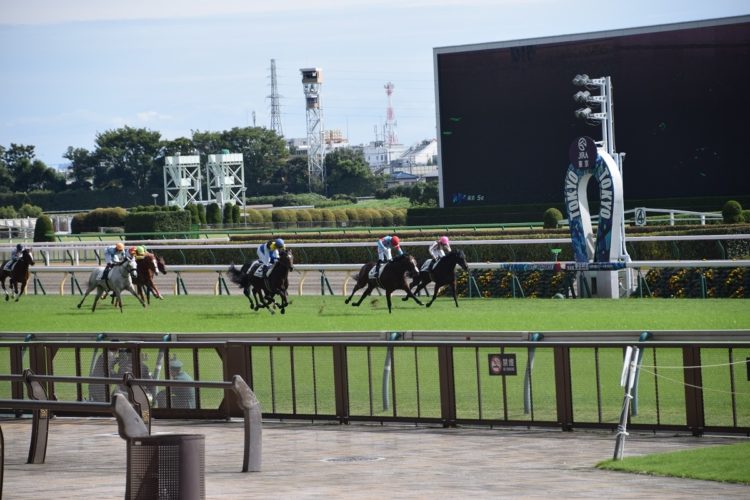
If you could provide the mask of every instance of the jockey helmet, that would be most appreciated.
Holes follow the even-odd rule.
[[[449,244],[449,240],[447,236],[441,236],[438,241],[442,245],[447,245]]]
[[[146,251],[144,246],[141,245],[136,247],[136,254],[140,256],[141,256],[145,255]]]
[[[275,243],[276,248],[279,249],[284,248],[285,244],[284,240],[280,238],[277,238],[274,243]]]
[[[391,237],[391,242],[393,246],[399,246],[400,242],[400,240],[398,236],[395,235]]]
[[[16,247],[16,249],[18,252],[22,251],[24,247],[23,246],[21,243],[18,243]]]
[[[131,246],[128,250],[128,253],[131,255],[135,255],[136,253],[136,248],[135,246]]]
[[[124,244],[121,242],[117,242],[115,246],[115,250],[119,252],[124,250]]]

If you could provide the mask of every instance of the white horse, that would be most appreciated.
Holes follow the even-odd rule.
[[[87,288],[82,299],[76,307],[80,308],[87,297],[92,291],[96,290],[95,298],[92,309],[94,313],[98,300],[109,291],[113,292],[115,296],[115,302],[119,307],[122,313],[122,306],[121,291],[126,290],[136,297],[143,307],[147,307],[145,303],[138,295],[133,285],[132,280],[137,276],[136,263],[133,259],[126,259],[121,262],[114,265],[110,270],[107,281],[100,279],[104,268],[100,267],[92,271],[89,278]]]

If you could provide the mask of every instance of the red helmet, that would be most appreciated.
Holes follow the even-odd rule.
[[[398,236],[395,235],[391,237],[391,242],[393,246],[397,246],[400,244],[400,240]]]

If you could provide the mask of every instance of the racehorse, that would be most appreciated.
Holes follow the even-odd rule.
[[[434,281],[435,285],[432,298],[426,305],[428,308],[434,302],[440,290],[445,286],[450,286],[456,307],[458,307],[456,292],[456,283],[455,268],[458,264],[464,271],[468,271],[468,267],[463,250],[453,250],[444,257],[440,258],[434,266],[432,271],[421,270],[418,277],[410,284],[410,288],[416,287],[414,294],[418,294],[420,290],[425,289],[427,284]]]
[[[92,291],[96,290],[92,311],[94,312],[98,301],[108,291],[112,291],[115,295],[115,302],[122,313],[122,304],[121,291],[126,290],[136,297],[145,309],[146,304],[137,294],[137,292],[133,286],[132,280],[137,277],[136,264],[134,260],[128,258],[114,265],[110,270],[107,282],[100,277],[104,269],[100,267],[93,270],[90,275],[85,293],[82,299],[76,307],[80,308],[87,297]]]
[[[29,277],[29,266],[35,264],[31,249],[25,248],[13,267],[10,271],[5,271],[5,262],[0,270],[0,280],[5,296],[7,302],[10,298],[9,293],[5,285],[6,278],[10,277],[10,287],[16,302],[20,299],[20,296],[24,294]],[[20,283],[20,293],[18,289]]]
[[[293,255],[291,250],[280,250],[278,260],[265,279],[257,276],[255,272],[258,268],[259,262],[247,263],[238,271],[233,264],[228,271],[230,280],[241,288],[250,302],[250,307],[256,311],[263,307],[267,308],[273,315],[272,304],[280,309],[281,314],[285,314],[285,309],[288,305],[288,273],[293,270]],[[280,303],[275,302],[274,295],[279,295],[281,299]],[[249,294],[252,288],[253,299]]]
[[[163,257],[150,253],[146,253],[143,258],[136,260],[137,270],[137,275],[133,282],[136,287],[139,297],[146,300],[150,305],[150,295],[152,294],[159,299],[163,299],[163,297],[154,283],[153,279],[157,271],[166,275],[165,261]]]
[[[366,286],[366,289],[357,302],[352,304],[354,306],[359,306],[364,299],[377,287],[385,289],[388,308],[389,313],[391,313],[391,295],[393,291],[399,289],[405,291],[407,295],[404,300],[411,298],[421,306],[422,302],[412,293],[406,281],[406,274],[415,279],[419,274],[419,270],[415,258],[407,254],[402,254],[383,266],[381,270],[379,278],[370,278],[369,273],[376,263],[372,262],[364,264],[357,275],[357,282],[350,296],[344,301],[347,305],[352,299],[356,291]]]

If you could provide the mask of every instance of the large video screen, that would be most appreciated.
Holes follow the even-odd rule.
[[[702,196],[727,196],[750,193],[750,17],[614,32],[525,42],[435,49],[442,177],[441,194],[443,207],[478,204],[563,203],[563,179],[568,163],[568,148],[573,139],[584,134],[601,140],[601,125],[590,126],[573,115],[581,105],[573,101],[573,94],[582,89],[571,84],[575,75],[584,73],[593,78],[611,76],[613,88],[616,151],[626,153],[623,168],[625,201]]]

